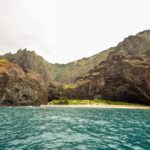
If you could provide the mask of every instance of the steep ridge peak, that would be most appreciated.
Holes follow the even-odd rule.
[[[30,51],[25,48],[24,50],[20,49],[14,54],[8,53],[1,57],[7,58],[6,59],[13,63],[17,64],[26,72],[34,71],[34,72],[38,73],[43,76],[44,79],[50,79],[51,77],[50,70],[51,72],[51,67],[49,63],[45,60],[44,59],[44,58],[38,55],[37,55],[35,51]]]

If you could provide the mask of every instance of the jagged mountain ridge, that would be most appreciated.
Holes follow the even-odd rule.
[[[84,76],[88,76],[88,72],[91,70],[101,62],[107,58],[110,53],[116,52],[119,47],[119,45],[122,46],[124,45],[129,52],[131,48],[134,49],[134,43],[130,49],[131,44],[124,41],[128,41],[131,37],[134,39],[135,37],[137,41],[138,39],[136,38],[141,38],[146,40],[142,42],[146,43],[144,42],[146,41],[150,42],[150,30],[146,30],[146,31],[141,32],[134,36],[131,36],[128,37],[117,45],[117,47],[113,47],[99,53],[90,57],[81,59],[76,61],[71,62],[67,64],[53,64],[48,62],[43,58],[35,53],[34,51],[29,51],[26,49],[22,50],[18,50],[16,54],[13,54],[9,53],[2,56],[0,56],[1,57],[8,59],[9,61],[17,64],[22,67],[25,71],[33,71],[40,74],[41,75],[46,79],[50,79],[56,80],[64,84],[73,82],[78,78]],[[142,48],[145,46],[144,44],[140,47]],[[142,44],[140,43],[139,43],[140,45]],[[121,52],[124,53],[124,51]]]
[[[18,64],[21,68],[22,66],[23,70],[27,72],[32,71],[38,73],[43,76],[44,79],[51,79],[56,80],[64,84],[66,83],[70,83],[74,82],[75,79],[80,76],[84,76],[89,70],[94,68],[94,66],[95,66],[105,59],[106,59],[109,53],[109,52],[113,51],[113,48],[109,48],[111,49],[106,50],[95,55],[90,57],[81,59],[67,64],[55,64],[49,63],[40,56],[38,55],[33,51],[29,51],[26,49],[22,50],[18,50],[16,54],[13,54],[9,53],[2,56],[0,56],[2,58],[4,58],[13,63]]]
[[[22,49],[18,50],[16,54],[13,54],[9,53],[2,56],[1,57],[6,59],[11,62],[15,64],[17,64],[26,72],[31,72],[29,71],[33,72],[31,71],[38,73],[43,76],[44,79],[50,79],[51,73],[51,67],[49,63],[40,56],[38,55],[33,51],[28,51],[27,49],[21,50]]]
[[[14,64],[18,64],[23,70],[27,74],[31,74],[31,77],[35,72],[43,77],[48,95],[48,100],[64,98],[69,98],[90,99],[99,98],[112,100],[117,101],[124,101],[138,103],[146,104],[150,105],[150,48],[150,29],[139,33],[134,36],[130,36],[126,38],[115,47],[109,49],[91,57],[82,59],[68,64],[51,64],[46,61],[41,57],[36,54],[35,52],[31,52],[26,50],[20,50],[15,54],[10,53],[0,57],[6,59],[10,62]],[[63,83],[68,83],[70,82],[76,85],[74,89],[64,89],[61,84],[55,81],[50,80],[50,78],[59,80]],[[73,82],[74,78],[76,80]],[[18,84],[20,84],[17,79]],[[1,84],[3,87],[3,82]],[[2,81],[3,81],[3,76],[2,77]],[[27,94],[30,95],[30,93]]]

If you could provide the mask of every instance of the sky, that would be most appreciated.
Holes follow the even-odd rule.
[[[8,52],[15,53],[18,49],[22,49],[26,48],[29,50],[34,50],[38,54],[44,57],[48,61],[52,63],[65,63],[82,58],[83,57],[88,57],[106,49],[115,46],[120,42],[126,37],[130,35],[133,35],[141,31],[146,30],[150,28],[150,0],[0,0],[0,55],[4,54]]]

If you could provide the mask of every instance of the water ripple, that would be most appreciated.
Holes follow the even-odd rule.
[[[139,110],[117,109],[95,109],[85,108],[81,109],[77,108],[76,109],[70,108],[51,108],[29,107],[16,108],[14,107],[6,108],[0,108],[0,150],[18,150],[25,149],[34,150],[43,149],[80,150],[85,150],[89,149],[96,150],[102,149],[123,150],[146,150],[150,148],[150,110]]]

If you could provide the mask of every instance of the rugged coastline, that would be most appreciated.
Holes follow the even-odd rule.
[[[45,61],[42,57],[37,55],[34,51],[28,51],[27,49],[21,50],[21,49],[15,54],[8,53],[0,57],[0,106],[26,106],[30,105],[37,106],[44,105],[53,100],[57,99],[61,100],[62,99],[91,99],[91,101],[94,99],[108,99],[115,102],[119,101],[128,103],[150,105],[150,37],[150,30],[147,30],[126,38],[115,47],[109,49],[93,56],[86,58],[67,64],[52,64]],[[74,73],[75,69],[77,71]]]

